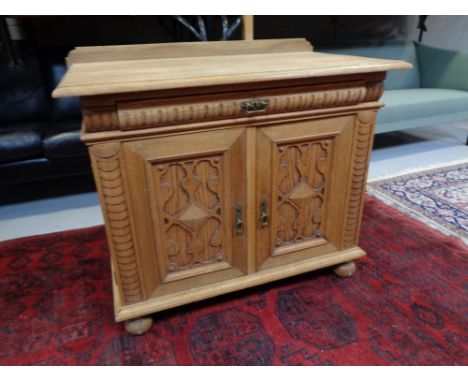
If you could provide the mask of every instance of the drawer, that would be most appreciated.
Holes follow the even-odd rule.
[[[117,114],[121,130],[129,130],[149,128],[153,127],[205,122],[254,116],[334,107],[356,105],[364,100],[366,93],[366,86],[352,86],[347,88],[337,89],[311,90],[303,90],[298,92],[278,94],[265,92],[252,92],[248,94],[239,95],[233,94],[213,96],[203,99],[198,98],[195,102],[192,98],[123,102],[118,103]]]
[[[383,90],[381,82],[355,82],[341,83],[339,87],[327,85],[303,86],[211,94],[184,97],[165,95],[152,95],[147,98],[135,100],[126,98],[112,100],[112,105],[108,106],[103,105],[90,107],[93,102],[84,102],[83,107],[84,126],[87,133],[113,130],[128,131],[170,126],[175,126],[206,123],[214,121],[231,120],[253,117],[257,119],[262,116],[278,114],[353,106],[365,102],[378,100]]]

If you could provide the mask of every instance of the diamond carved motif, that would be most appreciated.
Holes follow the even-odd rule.
[[[330,144],[329,140],[322,141],[304,142],[278,146],[279,159],[278,194],[277,221],[275,245],[278,247],[316,238],[321,237],[321,231],[325,194],[325,182],[328,175]]]
[[[301,181],[294,189],[289,195],[289,199],[295,203],[298,206],[302,208],[306,205],[316,196],[316,192],[305,182]]]
[[[179,215],[178,220],[188,227],[193,231],[197,230],[197,229],[205,220],[209,216],[207,212],[192,202],[185,211]]]
[[[157,164],[154,173],[156,181],[161,192],[162,198],[158,200],[163,214],[162,222],[165,235],[165,249],[166,275],[172,273],[217,263],[225,259],[223,235],[224,229],[222,217],[222,209],[223,201],[221,192],[222,188],[221,168],[222,164],[219,156],[191,159],[174,162]]]

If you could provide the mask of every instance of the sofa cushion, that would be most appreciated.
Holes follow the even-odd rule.
[[[53,121],[63,121],[76,120],[81,119],[81,110],[80,106],[79,97],[64,97],[66,98],[52,99],[52,117]],[[64,75],[66,71],[66,65],[63,63],[55,63],[50,65],[50,85],[49,89],[50,93],[55,89]]]
[[[49,117],[50,108],[49,103],[49,99],[43,84],[40,68],[37,59],[32,55],[26,52],[22,52],[19,59],[19,63],[15,65],[10,63],[6,56],[0,53],[0,127],[17,123],[37,121],[46,121]]]
[[[318,52],[323,52],[337,54],[351,55],[387,59],[397,59],[406,61],[412,64],[413,68],[409,70],[398,70],[388,72],[384,85],[386,90],[420,88],[420,78],[415,44],[411,41],[390,41],[379,45],[358,45],[346,47],[321,49],[317,49]]]
[[[416,45],[418,57],[420,64],[421,87],[430,88],[443,88],[463,90],[468,91],[468,52],[464,52],[444,49],[432,47],[420,44]]]
[[[43,133],[47,125],[44,123],[28,123],[24,124],[21,124],[6,126],[0,128],[0,163],[4,163],[31,158],[42,153],[42,139]]]
[[[468,92],[458,90],[426,88],[424,89],[392,90],[384,92],[381,101],[386,105],[378,113],[377,125],[380,123],[390,123],[415,119],[424,119],[428,120],[443,115],[448,115],[468,112]]]
[[[48,130],[43,141],[43,151],[45,156],[50,159],[61,158],[66,158],[87,155],[86,145],[80,141],[80,134],[81,120],[76,120],[74,121],[66,121],[54,123]]]

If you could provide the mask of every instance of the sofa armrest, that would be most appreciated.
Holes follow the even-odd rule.
[[[416,44],[421,82],[421,87],[426,88],[439,88],[463,90],[468,91],[468,53],[431,47],[419,43]]]

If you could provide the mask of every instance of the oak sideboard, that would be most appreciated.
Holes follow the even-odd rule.
[[[310,45],[302,39],[163,44],[77,48],[68,55],[68,71],[54,93],[54,97],[79,96],[83,115],[82,139],[88,146],[103,212],[110,251],[116,321],[124,321],[128,333],[143,334],[152,324],[151,313],[326,267],[333,267],[338,276],[351,276],[355,270],[354,260],[366,255],[358,243],[363,201],[374,126],[386,71],[409,68],[410,64],[400,61],[314,53]]]

